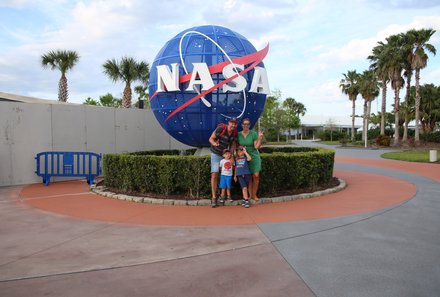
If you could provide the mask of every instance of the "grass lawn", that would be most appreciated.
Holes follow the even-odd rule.
[[[381,155],[381,157],[388,159],[400,160],[404,161],[417,162],[429,162],[429,150],[422,149],[424,150],[407,150],[399,152],[388,152]],[[439,154],[437,150],[437,161],[439,158]]]

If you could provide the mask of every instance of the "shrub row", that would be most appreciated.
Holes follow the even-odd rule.
[[[433,142],[440,143],[440,131],[436,131],[438,132],[434,132],[423,134],[420,135],[420,138],[425,141],[429,142]]]
[[[127,193],[138,192],[144,194],[159,194],[166,195],[175,194],[184,195],[189,199],[210,198],[210,156],[201,157],[178,154],[172,151],[170,155],[163,154],[134,153],[126,154],[106,154],[103,159],[104,177],[104,182],[107,187],[120,190]],[[276,148],[265,147],[261,149],[262,167],[260,182],[259,195],[264,196],[275,195],[298,189],[312,187],[330,181],[333,175],[334,151],[325,149],[296,147]],[[233,192],[239,196],[239,187],[237,183]]]

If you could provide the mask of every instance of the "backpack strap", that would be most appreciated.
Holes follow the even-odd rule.
[[[220,137],[224,135],[227,130],[227,125],[223,123],[218,124],[218,127],[222,127],[222,129],[218,135],[217,137]]]

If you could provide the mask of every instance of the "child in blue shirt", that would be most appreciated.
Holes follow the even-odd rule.
[[[237,156],[235,162],[235,169],[234,180],[235,182],[239,181],[241,189],[243,194],[242,205],[246,208],[250,208],[248,189],[251,173],[249,168],[249,164],[248,162],[252,160],[251,156],[249,154],[246,150],[246,146],[239,146],[237,150]]]
[[[228,149],[224,149],[223,152],[223,158],[220,162],[220,173],[221,171],[219,187],[221,189],[220,200],[219,198],[219,203],[224,205],[225,201],[225,194],[227,195],[227,199],[232,202],[231,193],[231,184],[233,172],[233,164],[231,151]]]

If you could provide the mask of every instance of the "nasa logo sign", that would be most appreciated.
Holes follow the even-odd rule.
[[[180,33],[166,43],[156,57],[151,67],[149,82],[150,105],[159,123],[172,137],[185,144],[196,147],[208,147],[210,135],[219,123],[227,123],[230,118],[235,117],[240,121],[245,118],[249,118],[252,124],[256,123],[264,108],[266,96],[270,92],[266,70],[262,61],[268,53],[269,45],[259,51],[245,38],[232,30],[218,26],[208,25],[188,29]]]

